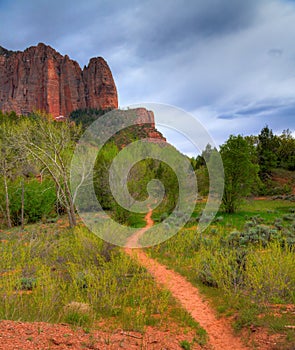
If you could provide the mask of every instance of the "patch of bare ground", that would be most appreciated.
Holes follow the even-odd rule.
[[[285,340],[285,335],[279,334],[270,334],[265,328],[261,327],[250,327],[249,329],[245,329],[241,332],[243,337],[247,340],[249,345],[251,345],[253,349],[262,350],[295,350],[295,343],[293,346],[292,344],[286,345]]]
[[[29,323],[9,321],[0,321],[0,350],[46,350],[44,349],[57,350],[73,349],[114,350],[122,349],[131,350],[162,350],[166,349],[177,350],[181,349],[180,342],[184,340],[191,342],[193,338],[193,334],[180,334],[170,329],[164,330],[158,330],[152,327],[147,327],[144,334],[136,332],[129,332],[118,329],[114,331],[108,331],[94,330],[87,334],[83,329],[77,329],[73,330],[70,326],[63,324],[51,324],[40,322]],[[201,349],[196,343],[191,349],[199,350]]]

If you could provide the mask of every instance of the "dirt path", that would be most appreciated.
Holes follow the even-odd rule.
[[[207,331],[209,339],[209,345],[215,350],[244,350],[248,349],[241,341],[238,337],[234,336],[231,328],[228,322],[223,318],[218,319],[214,311],[212,310],[207,301],[204,301],[197,288],[191,285],[184,277],[173,271],[168,269],[153,259],[149,257],[140,249],[136,249],[125,248],[126,253],[138,260],[141,265],[144,266],[155,279],[157,283],[164,285],[181,304],[203,328]],[[150,209],[145,218],[147,223],[146,227],[140,230],[128,240],[128,246],[136,247],[140,247],[138,241],[139,237],[153,225],[153,220],[151,219],[152,211]]]
[[[151,217],[152,215],[152,209],[149,209],[149,210],[145,217],[146,225],[145,227],[139,230],[127,240],[127,242],[126,246],[132,248],[139,248],[140,246],[140,244],[138,242],[139,239],[149,228],[153,226],[154,222]]]

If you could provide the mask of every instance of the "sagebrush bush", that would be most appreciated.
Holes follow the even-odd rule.
[[[254,251],[248,254],[245,272],[245,288],[256,301],[279,302],[295,302],[295,278],[294,249],[287,247],[283,247],[277,242],[269,243],[264,251]]]

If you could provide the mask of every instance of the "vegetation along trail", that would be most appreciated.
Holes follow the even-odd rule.
[[[230,325],[225,319],[217,318],[214,312],[209,305],[207,301],[204,301],[197,288],[193,286],[182,276],[175,272],[170,270],[165,266],[159,263],[153,259],[147,256],[145,252],[141,249],[136,249],[125,248],[125,252],[139,261],[140,264],[145,267],[158,283],[166,287],[181,304],[206,331],[209,339],[209,345],[215,350],[244,350],[248,349],[241,341],[239,338],[233,335]],[[146,225],[143,229],[138,230],[134,235],[130,237],[127,243],[128,246],[133,246],[140,247],[138,240],[153,224],[153,220],[151,219],[152,211],[151,208],[145,217]]]

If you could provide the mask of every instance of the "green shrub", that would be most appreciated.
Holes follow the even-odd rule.
[[[24,215],[26,223],[33,223],[39,221],[43,218],[52,217],[56,216],[56,203],[57,199],[54,185],[52,181],[46,178],[42,183],[35,179],[31,179],[25,182],[24,193]],[[15,226],[21,224],[21,202],[22,190],[21,179],[18,179],[9,185],[9,192],[10,204],[11,218]],[[0,198],[4,203],[4,194],[0,192]]]
[[[34,289],[36,286],[37,282],[36,278],[32,277],[23,277],[20,281],[20,288],[21,290],[25,290],[29,291]]]
[[[295,296],[295,275],[294,250],[289,248],[284,248],[277,242],[267,244],[266,250],[262,252],[260,251],[253,252],[248,255],[245,273],[245,286],[255,300],[272,302],[280,300],[282,302],[294,302]]]
[[[282,216],[283,220],[288,221],[293,221],[295,219],[295,215],[293,214],[286,214]]]
[[[179,344],[181,348],[185,350],[189,350],[191,349],[191,345],[187,340],[183,340],[182,342],[181,340]]]
[[[80,313],[76,311],[74,311],[67,313],[64,317],[64,322],[68,323],[69,324],[82,327],[87,326],[91,323],[90,321],[90,316],[86,314]]]

